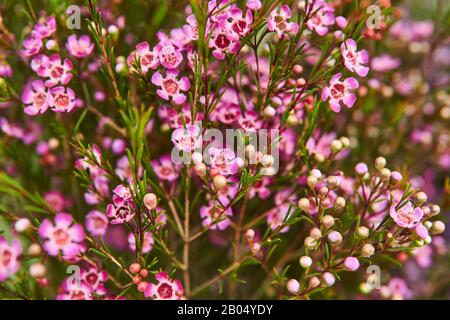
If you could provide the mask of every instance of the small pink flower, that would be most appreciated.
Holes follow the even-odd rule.
[[[0,77],[12,77],[13,73],[13,70],[11,66],[5,61],[0,61]]]
[[[344,63],[347,69],[352,72],[356,72],[360,77],[365,77],[369,71],[369,68],[362,65],[368,63],[368,54],[366,50],[357,51],[357,46],[356,42],[352,39],[347,39],[345,42],[341,44],[341,53],[344,59]]]
[[[39,33],[33,31],[24,41],[23,44],[24,48],[21,53],[25,56],[32,56],[38,53],[42,47],[43,44],[41,36]]]
[[[275,9],[269,14],[268,21],[268,30],[272,32],[275,31],[281,39],[284,37],[286,33],[296,34],[299,27],[297,23],[293,22],[288,22],[292,15],[291,9],[286,5],[284,5],[279,8]]]
[[[83,58],[91,54],[94,48],[94,44],[95,43],[91,42],[90,37],[86,35],[81,35],[78,40],[76,35],[70,35],[67,40],[66,47],[70,54],[75,57],[78,58]]]
[[[44,55],[39,55],[35,57],[32,61],[31,66],[34,71],[40,76],[44,78],[50,78],[44,82],[47,87],[52,87],[60,83],[65,86],[71,80],[73,76],[71,72],[73,68],[72,62],[68,59],[62,60],[59,54],[54,54],[48,57]]]
[[[155,172],[159,179],[164,180],[171,182],[175,181],[178,177],[179,176],[178,172],[178,168],[174,166],[174,164],[171,159],[169,155],[164,155],[158,160],[160,161],[152,160],[151,163]]]
[[[251,26],[253,22],[253,16],[250,10],[246,11],[244,16],[242,10],[237,7],[231,7],[228,12],[229,14],[225,17],[219,18],[218,23],[219,27],[223,29],[228,29],[235,33],[240,37],[245,37],[251,30]]]
[[[323,101],[329,100],[329,103],[332,110],[337,113],[341,110],[341,103],[342,103],[349,108],[353,106],[356,100],[356,95],[350,91],[359,87],[359,84],[355,78],[351,77],[348,78],[343,81],[338,80],[342,77],[341,73],[338,73],[331,78],[330,82],[328,87],[323,88],[321,97]]]
[[[130,221],[134,217],[135,213],[135,207],[132,198],[131,193],[129,188],[122,185],[118,185],[113,191],[113,198],[112,196],[113,203],[108,204],[106,209],[106,213],[109,218],[112,218],[111,223],[114,224],[121,224]]]
[[[51,16],[47,18],[41,18],[39,22],[35,25],[33,31],[38,33],[39,34],[41,38],[47,38],[51,36],[56,30],[56,21],[54,16]]]
[[[54,88],[50,89],[50,94],[48,98],[48,104],[52,111],[59,112],[69,112],[73,110],[75,106],[76,99],[74,91],[70,88],[66,88],[62,86],[54,87]]]
[[[410,229],[416,227],[420,222],[423,216],[423,212],[421,208],[414,208],[413,203],[409,201],[399,209],[396,209],[396,205],[393,204],[390,208],[390,215],[395,222],[401,227]]]
[[[20,266],[19,257],[22,252],[22,246],[19,240],[16,239],[12,241],[11,246],[2,235],[0,237],[0,282],[2,282],[8,278],[13,275],[19,270]]]
[[[81,273],[81,282],[86,284],[92,291],[92,292],[97,294],[98,295],[102,295],[106,294],[106,289],[104,285],[104,284],[108,279],[108,275],[106,271],[104,270],[98,269],[94,267],[90,267],[89,269],[83,269]]]
[[[347,271],[355,271],[359,268],[360,264],[357,258],[355,257],[347,257],[344,261],[344,266]]]
[[[207,206],[202,206],[200,209],[200,216],[203,220],[202,221],[202,225],[212,230],[223,230],[227,228],[230,224],[229,216],[232,216],[232,211],[230,206],[224,212],[223,208],[219,207],[218,204],[211,200]]]
[[[401,60],[397,58],[395,58],[387,54],[382,54],[382,55],[374,57],[371,60],[371,67],[373,71],[384,73],[384,72],[388,72],[397,68],[401,65]]]
[[[73,258],[85,251],[84,239],[85,233],[81,224],[75,223],[72,215],[65,213],[60,213],[55,215],[54,224],[48,219],[44,219],[40,226],[38,231],[40,236],[44,242],[43,246],[49,255],[56,256],[61,252],[65,258]]]
[[[145,232],[144,235],[144,240],[142,249],[142,253],[145,254],[151,251],[153,247],[154,243],[154,240],[152,236],[151,232]],[[134,253],[136,250],[136,241],[135,237],[133,233],[130,233],[128,237],[128,243],[130,248]]]
[[[143,74],[145,74],[151,69],[155,70],[158,67],[159,63],[158,53],[155,47],[155,50],[150,50],[150,45],[146,42],[142,42],[136,45],[136,50],[129,55],[127,59],[127,63],[130,68],[131,72],[137,72],[137,71],[132,64],[140,62],[140,67]]]
[[[87,214],[86,219],[86,228],[89,232],[90,233],[95,236],[101,236],[105,235],[108,227],[109,222],[108,219],[105,214],[97,210],[92,210]]]
[[[239,41],[239,37],[236,33],[229,29],[214,28],[211,37],[209,41],[209,48],[212,48],[212,54],[216,59],[220,60],[224,60],[227,53],[233,54],[237,52],[240,46]]]
[[[45,193],[44,198],[47,203],[57,212],[60,212],[64,210],[66,206],[67,202],[63,195],[60,192],[56,191],[53,191]]]
[[[243,163],[243,160],[240,158],[235,156],[234,152],[230,149],[227,148],[223,149],[218,149],[214,147],[208,148],[209,162],[211,168],[215,168],[219,169],[219,173],[224,176],[233,175],[237,173],[240,167]]]
[[[273,208],[268,212],[266,220],[271,229],[274,230],[282,226],[284,221],[285,221],[292,212],[293,211],[290,205],[288,204],[283,204]],[[280,233],[284,233],[288,231],[289,230],[289,226],[285,226],[280,229]]]
[[[184,151],[189,153],[199,148],[201,148],[202,144],[201,132],[199,126],[195,125],[186,125],[186,128],[181,127],[176,129],[172,134],[172,141],[177,149]]]
[[[157,50],[159,59],[161,65],[168,69],[176,69],[183,60],[183,57],[179,49],[174,46],[171,42],[167,40],[163,40],[157,45],[155,49]]]
[[[149,283],[144,293],[145,297],[150,297],[156,300],[180,300],[184,293],[183,287],[180,281],[171,279],[166,272],[158,272],[155,276],[155,278],[158,282],[158,284]]]
[[[164,77],[158,72],[154,73],[151,80],[153,84],[160,87],[157,91],[158,95],[165,100],[169,100],[171,96],[173,100],[176,104],[183,104],[186,100],[186,96],[179,91],[187,91],[190,87],[190,83],[188,78],[184,75],[179,81],[177,78],[179,71],[170,69],[166,71],[166,77]]]
[[[319,36],[325,36],[328,32],[328,27],[334,24],[334,14],[333,16],[334,9],[323,0],[309,0],[311,6],[310,11],[316,13],[311,17],[307,20],[307,26],[310,30],[314,30]]]
[[[44,85],[43,80],[33,80],[26,85],[23,92],[21,97],[22,101],[26,106],[24,112],[30,115],[43,114],[49,107],[49,96],[48,89]]]
[[[198,40],[199,35],[198,32],[198,26],[196,18],[194,14],[192,14],[188,16],[186,20],[187,24],[183,26],[183,30],[186,36],[189,40],[194,41]]]
[[[406,283],[403,279],[399,278],[391,278],[391,279],[388,284],[388,288],[390,289],[391,294],[394,299],[401,299],[408,298],[411,296],[411,292]]]
[[[254,11],[259,10],[262,6],[261,1],[259,0],[248,0],[246,4],[246,7],[250,10]]]

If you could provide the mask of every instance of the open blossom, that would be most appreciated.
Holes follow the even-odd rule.
[[[151,251],[153,247],[154,241],[151,232],[145,232],[144,235],[144,239],[142,249],[142,253],[145,254]],[[134,253],[136,250],[136,239],[133,233],[130,233],[128,237],[128,243],[130,248]]]
[[[92,290],[86,282],[82,282],[81,281],[79,285],[76,281],[69,281],[69,279],[66,279],[61,286],[58,293],[56,297],[57,300],[93,300]]]
[[[106,211],[107,216],[112,219],[111,222],[113,224],[121,224],[127,222],[131,220],[135,214],[135,208],[129,188],[122,185],[118,185],[113,191],[113,198],[112,196],[113,203],[108,204]]]
[[[86,216],[86,228],[89,232],[90,233],[95,236],[102,236],[106,234],[107,229],[109,222],[107,216],[101,212],[97,210],[91,210]]]
[[[158,57],[161,65],[168,69],[174,69],[178,67],[183,60],[183,57],[179,49],[173,45],[173,43],[167,40],[162,40],[155,48],[158,53]]]
[[[228,15],[219,18],[218,23],[219,27],[223,29],[228,29],[235,33],[240,37],[246,36],[251,30],[251,26],[253,22],[253,16],[250,10],[247,10],[244,15],[241,9],[237,7],[231,7],[228,11]]]
[[[55,215],[54,222],[53,224],[49,219],[44,219],[39,228],[39,234],[44,242],[43,246],[49,255],[56,256],[61,252],[65,258],[71,258],[75,257],[85,250],[84,241],[85,234],[82,225],[76,223],[71,215],[67,213],[59,213]]]
[[[191,152],[196,149],[201,148],[202,144],[202,140],[201,133],[199,126],[195,125],[186,125],[186,128],[181,127],[176,129],[172,134],[172,141],[177,149],[181,150],[185,152]]]
[[[83,58],[91,54],[94,48],[94,44],[95,43],[91,42],[90,37],[86,35],[82,35],[77,39],[77,35],[70,35],[67,39],[66,47],[67,49],[71,55],[77,58]]]
[[[223,149],[219,149],[214,147],[208,148],[208,154],[210,158],[209,163],[211,167],[218,169],[220,174],[225,176],[232,175],[236,174],[243,163],[243,160],[240,158],[235,156],[235,154],[232,150],[227,148]]]
[[[366,50],[357,51],[357,46],[356,42],[352,39],[347,39],[345,42],[341,44],[341,52],[344,59],[344,63],[346,67],[349,71],[356,72],[360,77],[365,77],[369,71],[369,68],[362,65],[368,63],[368,54]]]
[[[133,64],[140,62],[140,67],[143,74],[145,74],[151,69],[155,70],[159,64],[159,60],[158,53],[156,49],[152,50],[147,42],[142,42],[136,45],[136,50],[129,55],[127,59],[127,63],[131,71],[136,72]]]
[[[224,212],[223,208],[219,207],[218,203],[211,200],[207,206],[202,206],[200,209],[200,216],[203,220],[202,221],[203,226],[208,227],[212,230],[223,230],[227,228],[230,224],[229,216],[232,216],[232,210],[229,206]]]
[[[54,54],[48,57],[42,54],[40,54],[33,59],[31,63],[32,68],[39,76],[44,78],[48,78],[45,82],[46,87],[52,87],[60,83],[63,85],[69,83],[73,76],[71,72],[73,68],[72,62],[68,59],[62,60],[59,54]]]
[[[213,49],[212,54],[216,59],[220,60],[224,60],[227,53],[233,54],[237,52],[240,46],[239,41],[239,36],[234,32],[228,29],[215,28],[209,41],[209,47]]]
[[[166,155],[163,155],[158,161],[154,160],[151,161],[151,163],[155,172],[159,179],[164,180],[171,182],[175,181],[177,179],[179,175],[178,170],[174,165],[170,156]]]
[[[356,100],[356,95],[350,91],[357,88],[358,88],[359,84],[355,78],[351,77],[347,78],[343,81],[338,80],[342,77],[341,72],[332,77],[329,83],[329,87],[324,87],[322,91],[321,97],[323,101],[329,100],[330,108],[335,112],[339,112],[341,109],[341,103],[342,103],[349,108],[353,106]]]
[[[49,97],[48,89],[44,85],[43,80],[33,80],[28,83],[25,87],[21,97],[22,101],[26,106],[23,111],[29,115],[43,114],[49,107],[48,99]]]
[[[19,240],[15,239],[10,245],[3,236],[0,236],[0,283],[16,273],[20,267],[20,263],[18,259],[22,252],[22,246]]]
[[[196,18],[194,14],[190,14],[186,19],[187,25],[186,23],[183,27],[183,30],[186,36],[189,40],[194,41],[198,40],[199,35],[198,32],[198,26]]]
[[[401,227],[410,229],[417,226],[421,220],[424,214],[422,208],[415,208],[410,200],[407,203],[400,208],[396,210],[396,205],[393,204],[390,208],[390,215],[395,222]]]
[[[319,36],[325,36],[328,32],[328,27],[334,24],[334,9],[323,0],[308,0],[312,6],[309,11],[316,13],[312,17],[307,20],[307,26],[310,30],[314,30]]]
[[[289,204],[282,204],[269,210],[267,214],[267,222],[271,229],[274,230],[278,228],[283,225],[283,222],[287,219],[289,215],[291,215],[293,210]],[[284,233],[289,230],[289,226],[285,226],[280,229],[280,233]]]
[[[178,280],[172,280],[166,272],[159,272],[155,275],[155,279],[159,282],[157,284],[149,283],[146,288],[144,295],[148,297],[152,298],[156,300],[180,300],[184,293],[183,284]]]
[[[22,50],[22,54],[26,56],[32,56],[36,54],[41,50],[43,43],[41,36],[39,33],[33,31],[24,41],[23,43],[24,49]]]
[[[50,191],[52,192],[47,192],[44,196],[45,201],[57,212],[59,212],[63,211],[68,204],[68,202],[60,192],[56,191]]]
[[[73,110],[75,106],[76,102],[76,97],[74,92],[71,88],[60,86],[50,89],[50,94],[48,97],[48,104],[52,111],[59,112],[69,112]]]
[[[273,10],[270,14],[268,18],[268,30],[273,32],[274,30],[278,35],[281,39],[287,33],[296,34],[299,27],[297,23],[293,22],[288,22],[292,15],[291,9],[286,5],[282,5],[281,7]]]
[[[56,20],[54,16],[52,16],[45,18],[41,18],[38,22],[34,27],[33,31],[37,32],[42,38],[47,38],[51,36],[56,30]]]
[[[173,101],[177,104],[183,104],[186,100],[186,95],[179,92],[189,90],[190,86],[189,80],[186,76],[182,76],[180,80],[177,79],[179,72],[176,70],[171,69],[166,71],[166,76],[164,77],[158,72],[154,73],[151,80],[153,84],[160,87],[157,91],[158,95],[165,100],[169,100],[172,96]]]

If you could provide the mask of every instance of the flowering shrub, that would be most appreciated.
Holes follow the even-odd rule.
[[[450,118],[448,4],[443,1],[407,1],[392,6],[389,0],[379,0],[374,11],[370,1],[280,0],[131,1],[90,0],[74,3],[79,10],[67,10],[68,1],[43,1],[5,2],[0,12],[0,297],[28,299],[128,299],[261,298],[283,299],[358,298],[395,299],[449,297],[447,238],[444,233],[450,198],[450,143],[448,122]]]

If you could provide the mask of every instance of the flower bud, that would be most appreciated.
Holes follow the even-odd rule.
[[[301,267],[307,269],[305,268],[309,268],[312,264],[312,260],[310,256],[303,256],[299,259],[299,263]]]
[[[15,222],[14,227],[17,232],[20,233],[27,231],[31,226],[31,223],[29,219],[27,218],[22,218],[20,219],[19,219]]]
[[[430,233],[433,234],[442,234],[445,230],[445,224],[441,221],[434,221],[430,229]]]
[[[321,153],[314,153],[314,157],[317,162],[322,163],[325,161],[325,156]]]
[[[309,212],[310,205],[310,201],[306,198],[301,198],[300,200],[299,198],[298,204],[297,202],[299,208],[303,211],[308,212]]]
[[[142,279],[139,275],[135,275],[132,279],[132,280],[134,284],[139,285],[141,283]]]
[[[291,279],[287,281],[287,289],[290,293],[295,294],[297,294],[300,290],[300,283],[295,279]]]
[[[427,200],[427,196],[425,192],[420,191],[415,194],[414,199],[416,205],[419,206],[426,202]]]
[[[334,285],[335,281],[335,277],[332,273],[328,272],[324,272],[322,276],[322,280],[321,282],[323,286],[328,287]]]
[[[28,251],[27,251],[30,256],[38,256],[42,253],[42,249],[40,245],[36,243],[34,243],[29,246]]]
[[[364,244],[361,250],[361,253],[362,257],[369,258],[375,253],[375,247],[371,244]]]
[[[321,186],[319,190],[319,194],[321,197],[325,197],[328,194],[329,190],[327,187],[323,186],[322,187]]]
[[[368,228],[364,226],[359,226],[361,227],[357,228],[356,233],[357,237],[361,239],[367,239],[369,236],[369,232],[370,232],[369,228]]]
[[[143,270],[142,268],[139,272],[139,274],[142,278],[146,278],[147,277],[149,273],[148,270],[143,268]]]
[[[294,65],[293,69],[294,73],[299,74],[303,72],[303,67],[301,65],[297,64],[295,65]]]
[[[309,279],[309,289],[313,289],[319,286],[320,284],[320,279],[316,276],[314,276]]]
[[[275,175],[276,171],[276,170],[272,165],[271,167],[267,167],[262,169],[261,172],[262,175],[267,176],[271,176]]]
[[[394,184],[401,182],[401,181],[403,178],[401,174],[397,171],[392,171],[391,174],[391,182]]]
[[[213,178],[213,183],[214,187],[218,190],[223,190],[227,185],[227,180],[224,176],[220,175],[218,175]]]
[[[427,228],[425,229],[430,230],[432,226],[433,223],[430,221],[426,221],[424,223],[423,221],[423,225]]]
[[[264,113],[264,118],[268,120],[272,119],[274,118],[276,114],[276,110],[272,107],[271,106],[267,106],[264,110],[263,115]]]
[[[335,200],[334,205],[334,209],[339,210],[345,207],[346,206],[346,202],[345,198],[341,197],[337,197]]]
[[[304,243],[305,247],[309,250],[314,250],[317,244],[317,241],[313,238],[310,236],[309,236],[305,238]]]
[[[334,176],[329,176],[327,179],[327,183],[329,188],[332,190],[336,189],[339,185],[340,181],[338,177]]]
[[[434,204],[430,207],[430,215],[433,216],[438,215],[440,212],[440,207],[438,205]]]
[[[333,140],[331,144],[331,151],[334,153],[336,153],[342,150],[343,146],[341,141],[339,140]]]
[[[203,157],[201,153],[199,152],[194,152],[191,157],[193,162],[195,163],[193,164],[197,164],[202,163],[203,159]]]
[[[346,137],[342,137],[339,139],[342,144],[343,148],[348,148],[350,145],[350,140]]]
[[[269,155],[264,155],[261,160],[262,165],[267,168],[273,166],[274,162],[274,160],[273,156]]]
[[[322,238],[322,233],[320,229],[316,227],[315,227],[310,230],[310,236],[314,239],[318,240]]]
[[[423,241],[424,241],[424,244],[429,244],[433,241],[432,240],[431,236],[427,236]]]
[[[313,176],[317,178],[317,179],[321,178],[322,174],[320,170],[316,169],[313,169],[312,171],[311,169],[310,176]]]
[[[332,227],[334,225],[335,221],[334,217],[330,215],[325,215],[324,217],[323,215],[323,219],[322,222],[324,227],[328,229]]]
[[[286,120],[286,124],[288,127],[292,127],[298,124],[298,120],[296,116],[294,116],[296,115],[292,113],[290,114],[289,115]]]
[[[254,146],[250,144],[245,147],[245,156],[246,154],[247,158],[252,159],[255,157],[256,150]]]
[[[341,234],[340,233],[336,231],[333,231],[328,234],[328,239],[330,243],[332,246],[336,246],[340,244],[341,244],[343,239]]]
[[[350,257],[352,256],[348,257],[344,260],[344,268],[348,271],[355,271],[359,268],[360,264],[358,259],[355,257]]]
[[[315,176],[310,175],[307,179],[307,183],[309,187],[313,188],[317,185],[318,181],[318,180]]]
[[[382,168],[380,172],[380,176],[382,181],[389,181],[389,180],[391,176],[391,172],[390,170],[386,168]]]
[[[380,156],[375,159],[375,167],[378,171],[379,170],[383,169],[386,165],[386,163],[387,163],[385,158]]]
[[[254,254],[258,253],[261,249],[261,245],[258,243],[256,242],[252,244],[251,249]]]
[[[145,281],[143,281],[139,283],[137,289],[138,287],[138,291],[141,292],[145,292],[146,289],[148,285],[149,284]]]
[[[144,196],[143,200],[145,207],[149,210],[155,210],[158,202],[157,197],[154,193],[148,193]]]
[[[358,175],[362,177],[363,176],[368,172],[368,168],[366,164],[361,162],[362,163],[358,163],[355,167],[355,170]]]
[[[140,264],[138,263],[134,263],[132,264],[131,264],[129,268],[130,272],[134,274],[139,272],[141,268]]]
[[[195,164],[193,169],[194,173],[200,177],[204,177],[206,175],[206,171],[207,169],[205,164],[203,163],[198,163],[196,164]]]
[[[30,272],[31,277],[36,278],[42,278],[44,277],[46,273],[46,266],[40,263],[34,263],[36,264],[32,264],[29,269],[29,274]]]
[[[253,240],[255,235],[255,231],[252,229],[248,229],[245,234],[246,239],[249,241]]]
[[[217,168],[211,168],[210,171],[210,176],[213,177],[214,177],[220,174],[220,170]]]

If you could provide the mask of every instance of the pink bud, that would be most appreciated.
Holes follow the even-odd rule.
[[[134,274],[139,272],[141,268],[140,264],[136,263],[132,263],[134,264],[131,264],[130,269],[129,267],[130,272]]]
[[[156,209],[157,203],[157,198],[155,194],[151,193],[148,193],[144,196],[143,200],[144,204],[147,209],[152,210]]]
[[[347,271],[355,271],[359,268],[360,264],[357,258],[355,257],[347,257],[344,262],[344,266]]]

